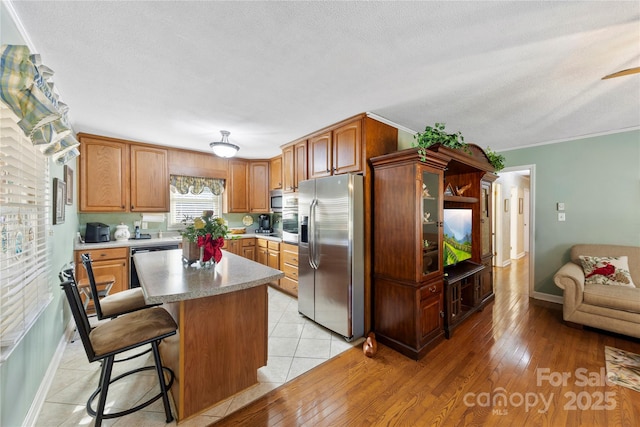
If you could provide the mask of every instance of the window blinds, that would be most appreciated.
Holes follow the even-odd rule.
[[[50,263],[51,256],[50,231],[52,218],[50,177],[48,160],[28,139],[17,124],[18,118],[0,101],[0,363],[7,359],[12,351],[52,299],[52,294],[49,280],[51,276]]]

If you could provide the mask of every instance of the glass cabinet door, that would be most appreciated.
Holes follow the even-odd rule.
[[[421,185],[422,239],[422,272],[424,276],[441,270],[440,236],[441,232],[441,190],[442,175],[423,169],[421,172],[422,181]]]

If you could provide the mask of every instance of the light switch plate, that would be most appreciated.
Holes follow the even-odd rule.
[[[564,211],[565,209],[565,204],[562,202],[558,202],[557,205],[557,210],[560,211]]]
[[[565,218],[565,213],[563,212],[559,212],[558,215],[558,221],[565,221],[566,217]]]

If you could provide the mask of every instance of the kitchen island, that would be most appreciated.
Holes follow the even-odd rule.
[[[161,343],[160,348],[163,364],[174,371],[176,379],[171,391],[177,410],[177,420],[182,421],[205,411],[222,400],[257,383],[257,370],[267,364],[268,338],[268,314],[267,283],[285,277],[283,272],[224,251],[221,262],[210,268],[187,267],[182,261],[182,251],[178,249],[166,251],[135,254],[133,258],[147,304],[162,304],[172,315],[178,324],[178,333]]]

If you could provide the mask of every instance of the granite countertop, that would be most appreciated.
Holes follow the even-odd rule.
[[[158,238],[156,232],[156,235],[150,239],[126,240],[119,241],[113,240],[108,242],[92,243],[79,243],[77,240],[74,244],[74,250],[88,250],[123,247],[158,246],[170,244],[176,244],[181,243],[182,238],[177,232],[164,232],[162,238]],[[244,234],[228,234],[228,239],[260,238],[278,242],[282,242],[282,238],[275,236],[271,236],[253,233],[248,233]]]
[[[133,258],[147,304],[153,304],[180,301],[218,295],[250,288],[283,278],[285,274],[280,271],[225,251],[220,262],[213,267],[205,268],[190,267],[183,263],[181,249],[175,250],[159,251],[135,254]]]

